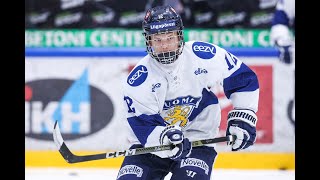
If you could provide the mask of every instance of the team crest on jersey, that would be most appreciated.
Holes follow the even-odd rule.
[[[210,59],[214,57],[216,53],[216,48],[211,44],[203,42],[194,42],[192,45],[192,49],[195,54],[196,55],[200,58],[205,59]]]
[[[164,118],[166,124],[171,125],[179,125],[180,127],[184,127],[188,124],[189,120],[188,118],[191,114],[193,110],[201,99],[200,97],[198,98],[190,96],[185,96],[187,97],[179,97],[173,100],[169,100],[165,101],[163,109],[164,110],[163,115],[163,120]]]
[[[131,86],[138,86],[142,84],[146,79],[148,75],[148,72],[146,67],[142,65],[140,65],[134,69],[130,74],[127,79],[127,83]]]

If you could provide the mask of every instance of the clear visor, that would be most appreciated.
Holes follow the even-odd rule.
[[[156,34],[146,35],[147,46],[147,50],[151,57],[152,57],[158,61],[163,64],[169,64],[174,62],[182,52],[183,44],[183,32],[180,30],[174,30],[176,31],[165,32],[161,32]]]

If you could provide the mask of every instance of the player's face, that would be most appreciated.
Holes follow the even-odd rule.
[[[151,43],[150,43],[154,50],[156,54],[162,53],[175,51],[178,49],[179,39],[177,35],[177,32],[166,32],[168,33],[164,33],[151,35]]]

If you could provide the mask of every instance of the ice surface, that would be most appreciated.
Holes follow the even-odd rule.
[[[62,168],[25,168],[25,180],[116,180],[118,169],[102,169],[91,168],[93,169],[85,168],[68,168],[70,169]],[[212,175],[211,179],[218,180],[228,180],[232,179],[241,180],[295,180],[295,170],[254,170],[218,169],[214,169]],[[172,174],[168,174],[164,180],[169,180]]]

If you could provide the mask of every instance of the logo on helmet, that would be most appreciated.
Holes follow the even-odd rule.
[[[212,44],[201,42],[194,42],[192,46],[193,51],[199,58],[206,59],[210,59],[214,57],[216,53],[216,49]]]
[[[170,27],[175,27],[175,22],[171,22],[167,23],[160,23],[162,24],[156,23],[152,25],[150,25],[150,29],[152,30],[156,29],[158,29],[156,30],[165,28]]]

